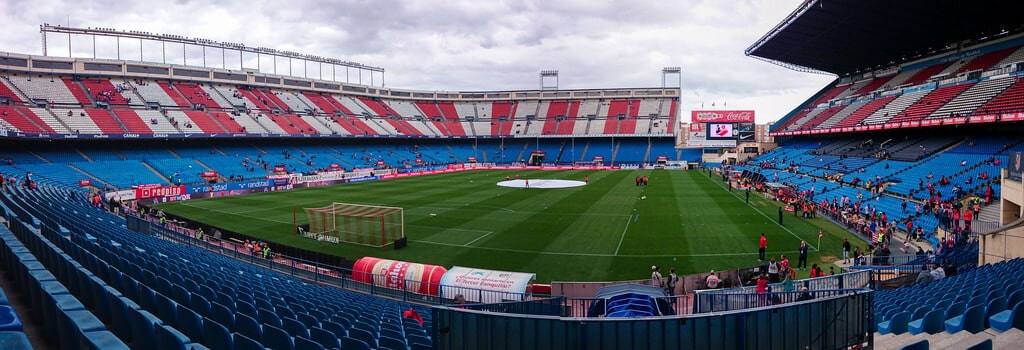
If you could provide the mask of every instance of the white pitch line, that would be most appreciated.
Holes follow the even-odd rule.
[[[796,238],[800,239],[802,241],[806,241],[806,239],[799,236],[792,231],[788,228],[783,225],[778,225],[783,229],[788,232]],[[770,221],[773,221],[771,217],[768,216],[760,210],[754,207],[748,203],[745,203],[750,207],[756,212],[760,214]],[[808,246],[812,247],[814,251],[819,251],[818,247],[815,246],[808,243]],[[732,194],[735,198],[740,198],[739,195],[731,191],[726,191]],[[718,182],[713,180],[712,180],[714,182]],[[721,187],[725,188],[724,186]]]
[[[657,258],[678,257],[708,257],[731,256],[756,256],[758,252],[732,253],[687,254],[625,254],[621,255],[602,253],[583,253],[561,252],[539,251],[508,249],[488,247],[472,246],[423,240],[410,240],[410,242],[470,249],[476,249],[505,252],[544,255],[569,256],[608,257],[646,258],[647,257]],[[789,254],[795,254],[799,251],[784,251],[782,252],[772,252],[770,253]]]
[[[467,247],[479,240],[488,236],[493,233],[493,231],[489,231],[487,232],[481,236],[463,245],[463,246]]]
[[[614,253],[613,256],[618,256],[618,253],[624,240],[625,235],[628,229],[629,225],[632,220],[633,215],[630,215],[627,220],[627,223],[620,237],[620,240]]]

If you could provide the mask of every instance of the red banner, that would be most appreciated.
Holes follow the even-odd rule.
[[[185,186],[161,186],[157,187],[149,186],[137,187],[135,194],[136,198],[168,197],[171,196],[179,196],[186,193],[186,189]]]
[[[275,174],[286,174],[287,172],[287,170],[285,166],[283,165],[275,165],[273,168],[272,172]]]
[[[204,171],[200,173],[200,177],[207,178],[213,178],[217,177],[217,173],[214,171]]]
[[[969,118],[969,122],[972,123],[986,123],[993,122],[997,121],[998,117],[997,115],[983,115],[979,116],[972,116]]]
[[[385,164],[385,162],[381,160],[382,161],[378,161],[377,160],[376,165],[380,166],[384,166]]]
[[[942,119],[942,123],[943,125],[964,124],[966,121],[966,117],[956,117],[952,118],[946,118]]]
[[[331,169],[341,169],[341,166],[338,164],[330,164],[329,167]]]
[[[1020,121],[1024,120],[1024,113],[1010,113],[1006,114],[1002,114],[1000,118],[1000,121],[1005,121],[1003,122],[1012,121]]]
[[[86,187],[91,185],[91,180],[89,179],[82,179],[84,180],[79,180],[78,183],[80,187]]]
[[[477,162],[477,158],[475,157],[468,157],[467,160],[469,163],[475,163]]]
[[[710,110],[695,110],[691,112],[691,121],[694,123],[751,123],[755,122],[755,111],[751,110],[720,110],[716,111]]]

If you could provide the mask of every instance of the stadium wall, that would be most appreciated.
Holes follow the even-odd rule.
[[[980,244],[979,265],[994,263],[1024,256],[1024,184],[1020,180],[1010,179],[1007,169],[1003,169],[1001,176],[1000,205],[1001,209],[1000,218],[1001,227],[993,231],[979,234]]]
[[[823,298],[807,303],[794,303],[777,306],[704,315],[646,318],[569,318],[484,312],[460,308],[432,307],[434,343],[435,348],[450,349],[631,349],[827,349],[848,348],[873,343],[872,293],[867,289],[834,298]]]

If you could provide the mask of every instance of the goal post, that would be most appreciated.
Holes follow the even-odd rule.
[[[325,243],[348,243],[376,247],[385,247],[404,237],[404,209],[400,207],[393,207],[335,202],[326,207],[304,208],[308,221],[308,231],[299,233],[309,238],[313,238]]]

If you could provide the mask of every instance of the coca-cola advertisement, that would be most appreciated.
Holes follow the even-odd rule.
[[[755,112],[752,110],[695,110],[691,112],[691,118],[693,123],[755,123]]]

